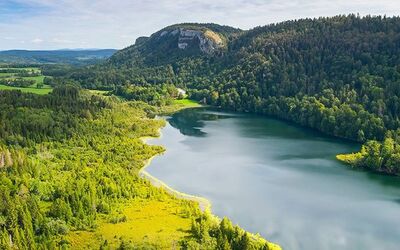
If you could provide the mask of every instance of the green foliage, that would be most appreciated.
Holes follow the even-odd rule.
[[[160,195],[160,192],[138,177],[138,172],[144,161],[163,149],[159,147],[144,145],[138,138],[155,134],[162,123],[147,119],[147,115],[140,106],[145,104],[129,105],[125,103],[116,103],[109,99],[91,95],[72,86],[56,87],[52,94],[44,96],[23,93],[16,91],[0,91],[1,106],[0,113],[2,122],[0,126],[0,193],[2,202],[0,206],[0,244],[2,249],[12,248],[27,249],[49,246],[70,230],[95,228],[97,213],[110,213],[110,205],[125,199],[137,197],[147,198]]]
[[[227,42],[227,49],[221,54],[211,56],[192,53],[183,56],[171,46],[176,43],[168,40],[156,39],[161,30],[153,36],[115,54],[107,63],[72,73],[69,77],[87,87],[113,88],[124,85],[126,81],[139,86],[170,84],[187,89],[190,98],[205,103],[231,110],[271,115],[322,131],[327,134],[360,142],[371,140],[382,141],[388,131],[394,131],[400,127],[400,49],[397,35],[400,31],[400,17],[364,16],[349,15],[326,18],[304,19],[258,27],[248,31],[236,31],[227,29],[223,35]],[[221,34],[213,27],[208,27]]]
[[[26,93],[31,93],[39,95],[45,95],[49,94],[52,90],[51,88],[45,88],[29,87],[23,88],[19,87],[15,87],[4,85],[0,85],[0,91],[3,90],[17,90]],[[39,85],[40,87],[40,84]]]
[[[21,65],[18,68],[9,66],[4,68],[0,68],[0,90],[20,90],[24,92],[39,94],[47,94],[51,91],[49,77],[43,76],[40,69],[36,67],[32,67]]]
[[[269,249],[270,247],[269,243],[262,239],[248,233],[239,227],[232,225],[232,223],[229,219],[223,218],[220,222],[209,214],[205,213],[192,222],[192,229],[191,229],[193,237],[181,241],[181,245],[183,249],[218,249],[222,250],[235,249],[239,250],[260,249]]]
[[[30,86],[36,82],[33,80],[26,79],[22,78],[12,78],[10,79],[0,79],[0,83],[1,85],[5,85],[15,87],[20,87],[25,88]]]
[[[111,93],[120,96],[128,100],[142,101],[147,103],[151,105],[162,106],[168,105],[172,103],[174,98],[178,96],[177,89],[172,85],[154,85],[140,86],[129,84],[131,85],[120,86],[116,87],[116,89]]]
[[[117,224],[128,223],[128,217],[118,209],[119,205],[131,200],[160,201],[168,195],[162,190],[155,188],[147,181],[139,177],[139,171],[147,160],[156,154],[163,152],[163,147],[143,144],[141,138],[147,136],[158,136],[158,130],[165,122],[148,118],[156,113],[158,109],[143,102],[125,102],[113,97],[96,96],[71,85],[56,87],[50,95],[42,96],[12,91],[0,91],[0,164],[0,249],[67,249],[70,244],[66,239],[71,231],[79,230],[94,231],[98,228],[99,219],[106,218],[107,222]],[[182,202],[177,211],[182,210],[181,217],[192,218],[201,222],[199,209],[194,203]],[[157,242],[144,243],[139,245],[121,239],[121,249],[156,247]],[[195,239],[190,233],[187,239]],[[107,249],[107,244],[102,244],[103,249]]]
[[[369,141],[362,146],[361,152],[353,154],[345,155],[339,155],[336,157],[340,160],[357,167],[364,167],[370,169],[374,171],[383,172],[387,173],[392,174],[400,175],[400,130],[394,131],[388,132],[383,142],[373,141]]]

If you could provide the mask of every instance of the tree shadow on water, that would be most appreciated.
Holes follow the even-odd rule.
[[[205,126],[205,122],[210,121],[217,121],[215,120],[230,118],[229,114],[220,113],[217,111],[212,111],[208,109],[202,108],[197,108],[193,109],[186,109],[172,115],[168,120],[171,126],[179,130],[183,135],[199,137],[205,137],[207,133],[202,130]]]

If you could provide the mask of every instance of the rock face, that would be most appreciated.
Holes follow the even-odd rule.
[[[208,54],[212,54],[219,49],[223,47],[223,41],[220,36],[216,33],[210,30],[205,30],[207,31],[189,29],[181,28],[177,28],[169,31],[164,31],[160,33],[159,37],[161,38],[167,36],[167,35],[172,36],[179,36],[177,46],[178,48],[184,50],[189,48],[192,46],[197,46],[204,53]]]

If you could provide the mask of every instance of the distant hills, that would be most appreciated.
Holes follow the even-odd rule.
[[[85,65],[95,63],[108,58],[114,54],[117,51],[113,49],[78,49],[74,50],[68,49],[63,50],[16,50],[0,51],[0,63],[23,64],[36,64],[57,63],[79,65]]]

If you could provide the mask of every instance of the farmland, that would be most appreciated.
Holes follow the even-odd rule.
[[[27,92],[37,94],[41,94],[41,95],[50,93],[52,89],[50,85],[45,84],[45,79],[47,77],[43,75],[39,67],[17,67],[19,68],[12,67],[0,67],[0,90],[19,90],[23,92]]]

